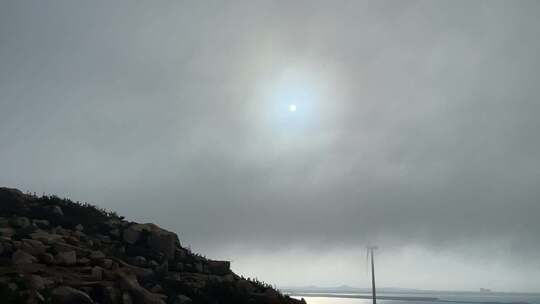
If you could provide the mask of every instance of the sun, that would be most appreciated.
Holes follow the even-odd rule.
[[[289,107],[289,111],[291,112],[295,112],[297,108],[295,104],[290,104]]]

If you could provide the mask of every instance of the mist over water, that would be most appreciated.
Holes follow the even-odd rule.
[[[433,301],[427,300],[423,301],[409,300],[405,301],[399,300],[385,300],[377,299],[377,303],[384,304],[436,304],[453,303],[472,304],[489,303],[493,304],[497,303],[501,304],[522,303],[536,304],[540,303],[540,294],[495,294],[471,293],[465,294],[461,293],[441,292],[432,292],[428,294],[424,293],[416,294],[413,292],[400,294],[386,294],[382,293],[381,296],[425,297],[437,297],[438,301]],[[305,296],[301,297],[297,296],[295,298],[303,298],[310,304],[373,304],[372,299],[359,299],[332,297],[332,294],[325,297],[315,297]],[[337,294],[339,296],[354,295],[356,294]],[[361,294],[363,295],[370,296],[370,294]]]

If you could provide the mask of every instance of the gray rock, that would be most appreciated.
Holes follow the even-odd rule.
[[[121,220],[114,218],[110,219],[109,219],[103,223],[110,228],[114,228],[120,226],[121,224]]]
[[[5,228],[10,226],[9,223],[9,219],[2,217],[0,219],[0,228]]]
[[[36,260],[36,258],[28,253],[24,251],[19,249],[20,250],[15,251],[12,256],[12,263],[16,265],[29,264],[34,263]]]
[[[71,245],[78,246],[80,241],[79,240],[77,237],[73,236],[65,236],[64,238],[66,242],[67,243]]]
[[[136,256],[132,258],[132,263],[136,266],[138,266],[143,267],[147,265],[147,261],[145,257],[141,256]]]
[[[134,245],[139,239],[141,235],[141,232],[144,230],[141,224],[134,224],[124,229],[123,234],[123,238],[124,242]]]
[[[27,289],[34,290],[43,290],[45,287],[45,283],[44,279],[40,276],[36,275],[28,275],[24,277],[24,283]]]
[[[119,289],[112,286],[108,286],[103,288],[103,298],[104,304],[120,304],[122,300],[122,294],[120,290]]]
[[[59,252],[56,256],[56,260],[58,264],[66,266],[72,266],[76,264],[77,260],[76,252],[74,251],[65,251],[63,252]]]
[[[175,299],[174,304],[189,304],[194,302],[188,297],[184,295],[177,295]]]
[[[28,290],[23,293],[23,297],[25,298],[25,304],[40,304],[45,302],[45,298],[36,290]]]
[[[169,265],[167,260],[160,265],[155,268],[155,275],[159,278],[163,278],[168,272]]]
[[[150,290],[151,292],[156,293],[164,293],[165,291],[161,285],[159,284],[157,284],[153,286]]]
[[[51,296],[53,303],[62,304],[92,304],[94,303],[90,297],[85,292],[66,286],[61,286],[56,288],[51,292]]]
[[[80,224],[79,224],[75,226],[75,230],[78,231],[82,231],[84,230],[84,226]]]
[[[74,246],[72,246],[63,242],[56,242],[58,243],[54,243],[53,246],[54,250],[56,250],[56,252],[60,252],[75,251]],[[79,252],[79,254],[81,253],[83,252]]]
[[[7,255],[11,255],[14,251],[15,250],[13,244],[9,242],[3,242],[2,245],[3,249],[3,253]]]
[[[105,258],[105,254],[101,251],[97,250],[96,251],[92,251],[89,256],[90,259],[93,260],[98,260],[103,259]]]
[[[93,287],[87,286],[81,286],[83,287],[81,287],[77,288],[88,295],[91,295],[93,291]]]
[[[34,240],[38,240],[45,244],[52,244],[58,241],[62,240],[62,236],[57,234],[53,234],[43,231],[37,231],[31,234],[30,233],[30,238]]]
[[[106,269],[111,269],[113,264],[113,261],[110,259],[103,259],[102,262],[102,266]]]
[[[42,263],[46,264],[50,264],[54,263],[54,258],[52,254],[48,253],[43,253],[38,256],[38,260]]]
[[[111,243],[111,239],[110,236],[107,235],[97,234],[94,236],[100,241],[104,243]]]
[[[31,239],[23,239],[21,245],[20,249],[21,249],[35,256],[37,256],[46,252],[47,247],[40,241]]]
[[[184,259],[187,255],[187,250],[183,248],[176,248],[175,253],[175,260],[180,260]]]
[[[230,262],[228,261],[224,261],[210,260],[208,261],[207,262],[207,266],[210,273],[218,275],[225,275],[231,272],[230,269]]]
[[[176,234],[162,229],[157,229],[152,231],[148,239],[148,246],[152,249],[156,251],[164,253],[167,258],[172,259],[175,257],[175,251],[177,243],[179,243],[178,238]]]
[[[33,221],[32,219],[32,222],[36,227],[41,228],[45,228],[49,227],[50,224],[49,221],[45,220],[38,220],[34,219]]]
[[[122,295],[122,303],[125,304],[133,304],[133,300],[131,296],[128,292],[124,292]]]
[[[119,238],[121,234],[119,229],[113,229],[108,233],[112,236]]]
[[[240,280],[236,281],[236,287],[241,290],[246,291],[244,292],[250,293],[252,292],[254,288],[252,284],[249,281],[245,280]]]
[[[23,203],[25,199],[29,196],[24,194],[19,190],[14,188],[0,187],[0,201],[1,201],[5,204],[13,205],[16,206]]]
[[[222,281],[225,282],[230,283],[234,282],[234,276],[231,274],[227,274],[222,277]]]
[[[153,293],[140,286],[135,276],[125,274],[119,271],[118,275],[119,275],[121,289],[129,292],[133,297],[134,302],[137,304],[163,304],[165,303],[158,294]]]
[[[73,234],[73,235],[81,240],[86,241],[87,237],[85,233],[81,231],[75,231]]]
[[[11,238],[16,233],[15,229],[14,229],[10,227],[5,227],[7,228],[0,228],[0,236],[5,237]]]
[[[161,228],[153,224],[132,224],[123,230],[123,240],[129,244],[134,244],[141,240],[142,232],[145,231],[149,232],[149,236],[147,242],[148,247],[155,251],[163,253],[167,258],[172,259],[175,257],[175,252],[177,244],[179,244],[178,238],[176,234]]]
[[[14,292],[18,290],[18,286],[15,283],[11,282],[7,284],[7,288],[10,292]]]
[[[54,228],[54,233],[57,234],[64,236],[69,236],[72,232],[72,230],[64,229],[63,227],[59,226],[58,226]]]
[[[102,268],[98,266],[94,266],[91,271],[91,276],[97,281],[101,281],[103,277],[103,268]]]
[[[180,262],[176,264],[175,270],[181,272],[183,272],[185,268],[183,263]]]
[[[62,210],[59,206],[53,206],[52,209],[52,213],[59,216],[63,216],[64,214]]]
[[[9,219],[9,223],[10,225],[17,228],[25,228],[29,226],[30,225],[30,221],[28,218],[24,217],[17,217]]]

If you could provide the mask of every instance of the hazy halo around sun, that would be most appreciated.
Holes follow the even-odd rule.
[[[296,135],[308,131],[313,127],[321,123],[321,110],[323,106],[323,100],[328,100],[326,91],[329,82],[326,79],[324,73],[319,72],[317,68],[303,67],[290,67],[279,70],[265,73],[264,77],[258,81],[258,94],[263,103],[263,109],[257,110],[257,114],[261,115],[264,121],[269,123],[266,125],[279,134]]]

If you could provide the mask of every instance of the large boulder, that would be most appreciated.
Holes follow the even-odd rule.
[[[184,295],[177,295],[174,301],[174,304],[190,304],[194,302],[188,297]]]
[[[58,206],[52,206],[51,209],[52,214],[54,214],[56,216],[64,216],[63,210]]]
[[[48,228],[50,225],[49,221],[47,220],[33,219],[35,220],[32,220],[33,225],[39,228]]]
[[[90,297],[84,292],[74,288],[67,286],[61,286],[54,289],[51,293],[52,303],[57,304],[92,304],[94,303]]]
[[[141,237],[141,234],[144,229],[144,225],[140,224],[132,224],[123,231],[123,241],[129,244],[134,244],[138,242]]]
[[[3,228],[10,227],[9,220],[8,218],[0,217],[0,228]]]
[[[230,273],[230,262],[228,261],[207,260],[207,266],[210,273],[218,275],[225,275]]]
[[[45,303],[45,299],[38,290],[27,290],[22,292],[21,293],[21,294],[25,300],[24,304],[40,304]]]
[[[24,279],[24,283],[27,289],[34,290],[41,290],[45,288],[45,282],[43,278],[41,276],[37,275],[26,275]]]
[[[9,220],[9,224],[14,227],[19,228],[25,228],[29,226],[30,224],[30,220],[26,217],[14,217]]]
[[[152,250],[158,252],[163,253],[167,258],[174,259],[176,246],[180,244],[177,235],[174,233],[161,228],[153,224],[132,224],[123,230],[123,240],[127,243],[132,245],[137,243],[145,245]]]
[[[40,262],[49,265],[54,263],[54,258],[52,254],[48,253],[44,253],[42,254],[41,254],[37,257]]]
[[[96,250],[95,251],[91,251],[89,258],[92,260],[101,260],[105,258],[106,257],[104,253],[102,251]]]
[[[104,287],[102,292],[103,294],[103,300],[104,304],[120,304],[122,299],[122,295],[121,291],[117,288],[113,286],[108,286]]]
[[[0,187],[0,202],[2,202],[2,206],[5,210],[7,214],[13,213],[16,211],[20,211],[20,209],[28,195],[23,194],[19,189]]]
[[[45,231],[41,231],[39,230],[35,232],[30,234],[30,238],[34,240],[37,240],[42,242],[45,244],[52,244],[63,239],[61,235],[49,233]]]
[[[21,245],[20,249],[21,249],[35,256],[41,255],[42,254],[46,252],[47,247],[41,242],[37,240],[29,239],[23,239]]]
[[[28,253],[24,251],[19,249],[20,250],[15,251],[12,256],[12,263],[16,265],[30,264],[36,261],[37,260],[35,257]]]
[[[60,252],[56,255],[56,259],[57,263],[66,266],[71,266],[75,265],[77,261],[76,252],[74,251],[63,251],[65,252]]]
[[[165,304],[165,303],[159,294],[155,294],[151,292],[140,286],[135,275],[126,274],[122,272],[118,272],[118,275],[121,289],[130,293],[133,299],[134,303],[139,304]]]
[[[133,300],[131,294],[128,292],[123,292],[122,295],[122,304],[133,304]]]
[[[103,268],[102,268],[98,266],[94,266],[91,270],[91,276],[94,280],[99,281],[101,281],[102,280],[104,271]]]
[[[10,238],[15,235],[16,232],[15,229],[14,229],[10,227],[3,227],[5,228],[0,228],[0,235],[1,237],[5,237]]]
[[[177,235],[171,232],[161,229],[152,231],[148,239],[148,246],[155,251],[162,252],[166,257],[170,258],[174,258],[175,250],[178,239]]]

